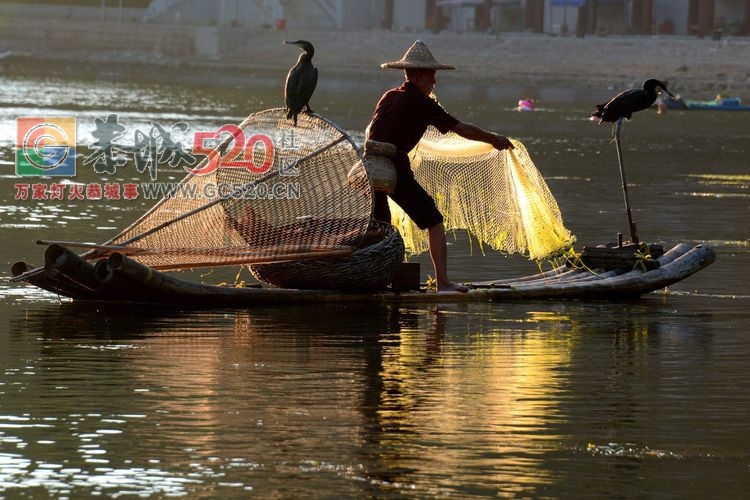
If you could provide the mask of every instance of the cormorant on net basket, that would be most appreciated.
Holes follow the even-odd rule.
[[[285,44],[295,45],[301,48],[303,52],[299,57],[296,64],[289,71],[286,79],[285,90],[285,103],[287,111],[287,118],[293,118],[295,127],[297,124],[297,117],[304,107],[309,114],[313,112],[309,105],[309,101],[316,88],[318,77],[318,71],[311,62],[314,55],[314,47],[310,42],[303,40],[297,40],[295,41],[284,41]]]

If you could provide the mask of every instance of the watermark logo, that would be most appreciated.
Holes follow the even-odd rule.
[[[16,176],[74,176],[76,172],[76,121],[74,117],[18,117],[16,121],[17,125],[16,156]]]
[[[230,124],[223,125],[214,131],[196,131],[192,133],[192,151],[190,147],[189,124],[181,121],[166,127],[152,121],[148,130],[136,129],[130,134],[115,112],[103,118],[95,117],[89,145],[79,145],[79,152],[88,149],[89,153],[82,154],[82,164],[100,175],[113,176],[119,169],[134,166],[139,174],[148,172],[151,182],[120,182],[116,179],[104,179],[100,182],[79,183],[66,180],[59,182],[26,181],[14,184],[16,200],[134,200],[141,195],[146,199],[163,198],[200,199],[242,199],[261,200],[298,199],[301,195],[300,183],[296,178],[302,175],[300,164],[304,161],[302,139],[295,130],[279,129],[270,135]],[[17,117],[16,174],[22,177],[76,176],[76,119],[72,117]],[[156,182],[158,169],[165,166],[175,169],[180,167],[193,176],[208,176],[204,181]],[[246,169],[249,174],[234,176],[238,182],[222,182],[222,178],[212,176],[220,168]],[[204,156],[202,162],[196,156]]]
[[[218,167],[233,168],[245,168],[253,174],[264,174],[268,172],[274,163],[275,153],[275,147],[272,139],[266,134],[253,134],[247,139],[243,130],[236,125],[228,124],[221,127],[215,132],[196,132],[194,136],[193,154],[205,154],[209,160],[199,168],[185,170],[196,175],[208,175],[214,172]],[[215,142],[223,138],[225,134],[232,136],[232,148],[221,153],[214,146],[206,146],[206,140]]]
[[[93,153],[84,159],[83,165],[93,164],[94,171],[99,174],[115,174],[118,167],[126,166],[128,158],[119,154],[133,155],[137,172],[142,173],[148,170],[152,180],[156,180],[158,165],[167,163],[172,168],[178,167],[182,161],[191,166],[197,162],[196,158],[184,150],[182,143],[173,138],[174,131],[186,133],[190,126],[184,122],[175,123],[168,131],[157,122],[153,122],[150,130],[145,133],[137,128],[134,133],[134,145],[124,145],[119,142],[124,136],[127,128],[119,122],[119,116],[113,112],[104,120],[99,117],[95,118],[95,130],[91,133],[95,140],[89,149],[94,149]]]

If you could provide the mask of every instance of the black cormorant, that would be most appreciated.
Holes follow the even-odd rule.
[[[666,84],[656,79],[648,79],[643,84],[641,89],[629,89],[618,94],[606,103],[599,104],[595,106],[595,110],[591,115],[591,119],[599,119],[599,123],[606,122],[614,123],[623,118],[630,119],[633,113],[646,109],[652,105],[655,101],[659,92],[664,92],[671,97],[674,97],[667,89]]]
[[[313,112],[309,105],[309,101],[316,87],[318,76],[318,71],[311,62],[314,54],[314,47],[310,42],[303,40],[295,41],[284,41],[285,44],[297,45],[304,51],[299,57],[297,62],[290,70],[286,78],[285,91],[285,103],[287,111],[287,118],[293,118],[295,127],[297,123],[297,116],[306,106],[306,112]]]
[[[635,223],[632,216],[623,161],[622,151],[620,141],[620,130],[623,119],[630,119],[633,113],[646,109],[654,103],[659,92],[664,92],[673,97],[667,89],[666,84],[656,79],[648,79],[643,84],[641,89],[629,89],[620,93],[606,103],[596,105],[595,110],[591,115],[591,120],[598,119],[600,124],[604,122],[613,122],[613,134],[616,147],[626,211],[627,212],[632,244],[640,243]]]

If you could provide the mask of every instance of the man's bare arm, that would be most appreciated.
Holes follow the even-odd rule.
[[[478,141],[487,143],[499,150],[508,149],[513,149],[513,146],[509,139],[501,135],[491,132],[486,131],[478,126],[464,122],[460,122],[451,130],[460,136],[470,140]]]

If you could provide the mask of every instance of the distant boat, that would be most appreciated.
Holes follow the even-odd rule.
[[[665,98],[664,103],[668,109],[685,110],[706,110],[729,111],[750,111],[750,105],[743,105],[740,98],[736,97],[731,97],[727,98],[719,98],[712,100],[704,101],[676,99]]]
[[[533,111],[535,108],[535,101],[532,99],[526,98],[518,101],[518,105],[517,107],[518,111]]]

